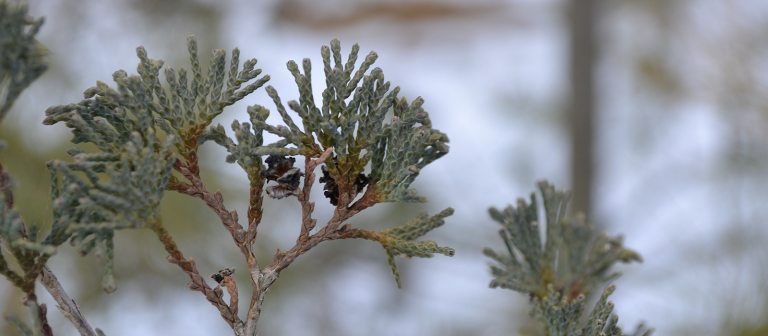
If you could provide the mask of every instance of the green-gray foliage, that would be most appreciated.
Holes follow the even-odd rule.
[[[397,96],[399,88],[391,89],[378,68],[366,73],[377,56],[371,52],[357,71],[353,71],[359,47],[354,45],[346,63],[342,64],[338,40],[322,48],[327,87],[323,92],[323,105],[319,108],[314,104],[310,79],[311,65],[308,59],[303,62],[304,74],[300,73],[295,62],[287,62],[299,88],[300,100],[288,102],[288,106],[301,117],[302,127],[298,126],[284,107],[275,89],[268,85],[266,89],[285,125],[271,125],[266,122],[270,110],[260,105],[247,107],[250,123],[233,122],[234,139],[230,138],[221,125],[207,127],[222,110],[263,85],[270,77],[256,78],[262,71],[254,68],[255,60],[246,61],[243,69],[238,71],[239,52],[235,48],[227,71],[224,51],[213,51],[207,76],[200,68],[195,39],[189,39],[191,70],[165,69],[167,87],[161,85],[158,75],[164,62],[149,59],[144,48],[138,48],[139,76],[128,76],[123,70],[115,72],[116,90],[101,82],[85,91],[86,99],[78,103],[51,107],[46,112],[46,125],[62,121],[74,131],[73,143],[91,143],[98,149],[93,152],[73,151],[74,163],[52,163],[55,172],[64,176],[55,185],[55,196],[67,198],[55,201],[56,213],[65,218],[56,222],[78,223],[70,226],[85,253],[99,246],[109,265],[112,254],[110,247],[114,229],[140,226],[153,217],[175,160],[191,159],[199,145],[206,140],[212,140],[229,150],[228,162],[237,162],[248,172],[251,179],[262,178],[253,172],[263,171],[261,155],[303,155],[309,158],[318,156],[332,146],[334,150],[333,159],[326,162],[331,177],[346,194],[344,206],[349,206],[360,189],[353,186],[358,175],[368,175],[370,203],[419,200],[409,186],[423,167],[447,153],[447,136],[432,128],[420,98],[411,103]],[[418,245],[421,252],[410,256],[429,256],[434,253],[450,254],[447,249],[433,245]],[[265,145],[263,131],[282,137],[278,141]],[[336,64],[331,67],[331,53]],[[240,87],[254,79],[253,83]]]
[[[28,15],[26,5],[13,5],[4,1],[0,3],[0,122],[10,109],[18,95],[46,70],[47,66],[44,61],[45,48],[34,38],[43,23],[43,18],[34,19]]]
[[[204,136],[227,148],[229,152],[227,161],[236,162],[247,171],[262,170],[260,155],[302,155],[315,158],[329,148],[334,148],[334,157],[326,162],[326,194],[337,207],[352,207],[368,202],[366,207],[379,202],[424,201],[409,186],[424,167],[448,152],[447,136],[432,127],[428,114],[422,107],[423,101],[420,97],[409,103],[405,98],[398,97],[399,87],[390,89],[390,83],[384,80],[383,70],[376,68],[369,70],[378,56],[371,51],[355,71],[355,65],[360,47],[354,44],[345,63],[342,59],[340,42],[334,39],[329,46],[321,47],[326,88],[322,91],[322,105],[315,104],[311,82],[311,61],[304,58],[301,72],[296,62],[288,61],[287,67],[294,77],[299,89],[299,101],[288,101],[287,106],[301,118],[301,127],[293,120],[275,89],[271,86],[265,87],[284,125],[272,125],[266,122],[270,112],[266,107],[258,105],[247,107],[250,123],[233,122],[232,126],[237,142],[227,137],[223,126],[218,125],[209,129]],[[451,208],[432,218],[420,217],[404,226],[419,231],[418,235],[406,238],[397,235],[406,229],[392,229],[379,232],[360,230],[350,232],[344,236],[379,241],[387,252],[390,265],[399,286],[399,276],[393,258],[397,255],[428,257],[436,254],[453,255],[453,250],[430,241],[416,241],[415,239],[442,224],[444,218],[452,213]],[[264,144],[264,132],[277,135],[279,139],[271,144]],[[365,194],[353,202],[365,185]],[[361,185],[361,176],[365,182]]]
[[[378,232],[365,230],[353,230],[347,233],[348,237],[360,238],[379,242],[385,250],[387,254],[390,267],[399,288],[401,286],[400,275],[394,260],[395,256],[402,255],[409,257],[431,257],[437,253],[449,256],[453,256],[455,252],[453,248],[439,246],[434,241],[428,240],[416,240],[430,231],[444,224],[444,219],[453,214],[454,210],[450,207],[433,216],[423,214],[404,224]]]
[[[327,148],[334,147],[334,159],[326,161],[329,174],[341,190],[349,190],[349,195],[341,195],[348,205],[358,192],[354,187],[360,174],[366,175],[371,192],[377,202],[424,201],[409,186],[424,167],[448,152],[447,136],[432,127],[428,114],[422,107],[423,101],[420,97],[409,103],[405,98],[398,97],[399,87],[391,89],[380,68],[370,69],[378,56],[373,52],[369,53],[355,71],[355,66],[360,47],[354,44],[345,62],[343,62],[339,40],[333,40],[330,46],[321,47],[326,86],[322,92],[322,102],[320,106],[316,104],[311,83],[311,61],[304,58],[301,71],[295,61],[286,63],[299,89],[299,100],[286,103],[301,118],[301,127],[293,120],[275,89],[268,85],[265,89],[273,101],[284,125],[271,125],[265,122],[271,111],[260,105],[248,107],[251,124],[235,122],[232,126],[239,143],[227,139],[223,127],[217,125],[207,135],[230,151],[228,161],[247,166],[256,157],[270,154],[318,156]],[[279,136],[279,141],[263,145],[263,131]]]
[[[604,289],[596,304],[591,311],[587,312],[586,301],[586,296],[582,294],[573,299],[566,298],[562,292],[556,290],[550,286],[546,298],[534,298],[532,313],[545,327],[549,335],[566,336],[618,336],[622,335],[633,336],[651,336],[652,330],[642,325],[638,326],[635,331],[630,334],[624,334],[621,328],[617,325],[618,317],[613,311],[614,304],[608,301],[608,296],[615,290],[615,286],[611,285]]]
[[[79,245],[82,252],[87,253],[96,248],[106,265],[105,289],[113,289],[110,266],[113,258],[112,241],[116,229],[142,227],[157,220],[158,206],[171,176],[172,166],[179,157],[187,156],[198,147],[198,138],[205,128],[225,107],[233,104],[265,83],[269,77],[257,78],[262,71],[255,68],[256,60],[247,60],[239,70],[239,52],[236,48],[232,53],[229,70],[225,72],[226,54],[223,50],[213,50],[208,74],[204,77],[198,57],[196,40],[190,38],[188,42],[191,70],[166,68],[165,73],[167,85],[163,86],[159,79],[163,61],[149,59],[143,47],[136,48],[139,61],[138,74],[130,76],[121,70],[114,73],[113,78],[117,85],[115,89],[102,82],[85,91],[85,99],[79,103],[52,107],[46,111],[46,125],[64,121],[74,134],[73,143],[93,144],[96,150],[72,149],[73,163],[55,162],[50,165],[54,173],[54,222],[68,227],[65,231],[72,235],[72,242]]]
[[[540,321],[549,335],[595,336],[600,335],[624,335],[616,325],[617,318],[612,312],[613,303],[607,302],[607,297],[613,290],[613,286],[606,289],[595,307],[590,313],[585,313],[585,299],[595,293],[605,283],[616,278],[619,274],[610,270],[611,266],[618,262],[641,261],[640,255],[623,247],[621,237],[610,238],[587,222],[584,215],[571,216],[568,212],[569,193],[555,190],[554,186],[546,182],[540,182],[539,187],[544,206],[544,222],[540,221],[535,192],[531,194],[529,203],[519,198],[516,207],[510,206],[502,210],[490,208],[490,216],[503,227],[499,232],[507,249],[500,253],[486,247],[484,253],[498,263],[491,266],[493,278],[490,286],[510,289],[529,295],[533,304],[532,315]],[[650,331],[642,327],[634,335],[649,335]],[[543,224],[545,234],[541,234]]]
[[[302,72],[293,60],[287,63],[299,89],[299,100],[286,102],[292,113],[287,110],[274,87],[265,87],[284,125],[268,124],[269,109],[260,105],[246,107],[250,122],[233,122],[233,137],[220,125],[211,124],[224,109],[264,86],[269,79],[257,66],[255,58],[241,64],[237,48],[228,60],[223,50],[213,50],[207,71],[201,67],[195,38],[188,39],[190,67],[186,69],[165,68],[160,80],[163,61],[150,59],[142,47],[137,48],[139,63],[136,76],[120,69],[113,74],[114,87],[101,81],[85,91],[83,101],[47,108],[44,124],[64,123],[73,133],[70,161],[50,161],[53,222],[46,235],[27,225],[13,206],[9,176],[0,168],[0,247],[9,251],[18,265],[18,270],[0,254],[0,272],[33,299],[35,283],[58,246],[68,241],[84,254],[98,254],[105,266],[102,284],[106,291],[115,290],[113,268],[115,234],[122,229],[152,228],[169,254],[169,260],[190,275],[190,287],[203,293],[238,335],[252,332],[259,313],[249,308],[248,321],[239,320],[237,309],[223,301],[221,288],[211,289],[197,270],[193,261],[184,257],[163,225],[157,209],[167,189],[200,198],[217,214],[248,261],[251,274],[261,272],[266,282],[256,284],[253,304],[259,305],[274,276],[294,259],[321,241],[351,238],[373,239],[383,245],[399,286],[399,278],[393,256],[430,257],[435,254],[453,255],[453,249],[417,239],[443,224],[452,208],[433,216],[422,216],[404,225],[381,231],[352,228],[345,220],[380,202],[423,201],[410,186],[425,166],[448,153],[447,136],[434,129],[420,97],[410,102],[398,96],[399,88],[391,89],[380,68],[370,69],[378,56],[371,51],[355,70],[359,48],[355,44],[344,62],[337,39],[321,49],[326,86],[320,104],[315,103],[311,81],[311,62],[306,58],[302,63]],[[43,49],[33,38],[43,21],[26,18],[26,7],[13,7],[0,0],[1,45],[0,120],[19,93],[44,71]],[[291,250],[276,253],[273,263],[262,270],[254,261],[253,250],[264,193],[277,198],[296,196],[302,205],[302,234]],[[238,223],[238,214],[225,208],[221,194],[208,192],[199,175],[198,149],[205,141],[213,141],[228,150],[227,162],[237,162],[246,172],[250,182],[247,229]],[[324,163],[320,180],[336,212],[323,229],[312,233],[316,220],[311,217],[315,206],[308,198],[314,175],[292,166],[297,155],[304,156],[307,169],[316,167],[309,162]],[[264,131],[279,137],[275,142],[264,144]],[[46,320],[32,318],[36,325],[35,330],[48,326]],[[265,187],[269,181],[276,181],[278,186]],[[44,318],[45,306],[41,306],[39,317]],[[292,189],[278,195],[278,188]],[[303,189],[299,181],[304,176]]]
[[[49,165],[53,171],[54,227],[67,227],[57,230],[77,245],[84,254],[95,250],[106,264],[105,290],[114,289],[111,273],[114,231],[118,229],[143,227],[156,221],[158,208],[176,160],[196,150],[200,133],[225,107],[234,103],[263,84],[269,78],[262,78],[243,87],[242,85],[257,77],[261,71],[254,68],[255,60],[246,61],[244,69],[238,72],[238,50],[233,51],[228,79],[225,70],[225,52],[216,49],[211,56],[211,69],[205,79],[198,59],[196,41],[190,38],[188,46],[192,68],[176,70],[171,68],[165,70],[167,86],[160,85],[159,74],[164,62],[149,59],[143,47],[136,48],[139,59],[138,75],[129,76],[125,71],[119,70],[112,76],[118,87],[114,89],[102,82],[85,91],[85,100],[78,103],[51,107],[46,112],[46,125],[64,121],[74,134],[73,143],[93,144],[91,152],[83,147],[70,150],[74,162],[54,162]]]

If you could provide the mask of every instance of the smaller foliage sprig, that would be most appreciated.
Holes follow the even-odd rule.
[[[4,1],[0,3],[0,122],[2,120],[22,91],[46,71],[47,65],[45,61],[46,49],[35,37],[43,23],[43,18],[33,18],[28,15],[28,9],[26,5],[13,5]]]
[[[492,276],[491,287],[507,288],[529,295],[533,305],[531,313],[544,327],[548,335],[576,336],[625,335],[617,325],[618,318],[613,312],[613,304],[607,301],[608,296],[615,290],[612,284],[604,290],[596,305],[590,312],[586,312],[586,299],[597,291],[600,286],[618,277],[619,273],[609,270],[615,263],[641,261],[641,257],[634,251],[624,248],[621,237],[610,238],[588,223],[584,215],[569,215],[567,207],[571,193],[556,190],[549,182],[540,182],[539,187],[544,206],[544,221],[540,221],[536,193],[531,194],[529,202],[519,198],[516,207],[509,206],[501,210],[492,207],[489,211],[492,219],[503,227],[499,232],[507,248],[502,254],[486,247],[483,252],[497,263],[491,266]],[[650,335],[651,331],[641,325],[632,335]]]

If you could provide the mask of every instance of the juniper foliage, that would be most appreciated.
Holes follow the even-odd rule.
[[[338,39],[321,48],[325,81],[321,102],[314,101],[310,60],[304,59],[301,71],[294,60],[286,64],[299,89],[299,100],[287,102],[289,113],[274,87],[264,87],[283,123],[276,126],[267,121],[271,110],[261,105],[247,106],[248,122],[234,121],[229,135],[223,126],[212,123],[224,110],[265,85],[271,78],[256,67],[255,58],[241,63],[239,49],[233,49],[228,61],[225,50],[213,50],[207,70],[201,66],[196,39],[187,40],[190,68],[164,68],[164,61],[151,59],[143,47],[136,48],[139,62],[135,76],[121,69],[113,73],[114,86],[100,81],[85,91],[83,101],[47,108],[44,124],[64,123],[73,132],[71,160],[50,162],[53,223],[45,236],[26,224],[13,207],[10,177],[0,168],[0,248],[9,250],[21,270],[15,270],[0,252],[0,273],[25,292],[37,311],[31,328],[14,319],[23,334],[46,328],[45,307],[34,302],[34,284],[39,278],[83,335],[99,335],[101,331],[90,328],[75,305],[45,265],[58,246],[68,241],[84,254],[97,254],[104,263],[103,288],[108,292],[116,289],[113,268],[115,234],[124,229],[151,229],[169,254],[168,260],[182,269],[190,278],[189,288],[202,293],[217,309],[236,335],[255,335],[264,297],[282,270],[301,255],[323,241],[356,238],[372,240],[383,245],[398,287],[400,282],[394,256],[430,257],[436,254],[453,255],[453,249],[419,238],[441,225],[453,210],[449,208],[432,217],[425,215],[403,225],[380,231],[357,228],[347,222],[352,216],[379,203],[425,201],[410,186],[423,168],[448,152],[448,136],[434,129],[420,97],[410,102],[386,81],[380,68],[371,68],[377,57],[372,51],[358,64],[359,45],[354,45],[344,61]],[[167,190],[200,199],[217,215],[246,260],[251,278],[251,302],[244,319],[238,313],[238,290],[230,267],[215,273],[216,287],[211,287],[192,259],[184,256],[163,224],[158,208]],[[0,120],[19,93],[46,69],[39,51],[44,49],[33,38],[43,21],[26,18],[26,8],[9,6],[0,0],[2,58]],[[209,140],[228,150],[227,161],[243,168],[249,180],[249,204],[246,225],[240,225],[238,213],[227,209],[221,193],[208,191],[200,175],[198,148]],[[262,214],[263,194],[275,198],[296,198],[302,209],[301,231],[293,247],[277,252],[269,265],[259,265],[253,249]],[[318,166],[322,170],[325,195],[335,208],[333,216],[320,228],[313,216],[315,203],[309,198]],[[278,140],[265,144],[264,131],[277,136]],[[304,156],[304,170],[294,166],[297,156]],[[223,289],[229,292],[229,303],[224,299]]]
[[[600,335],[615,336],[625,335],[617,325],[618,318],[613,312],[613,304],[606,299],[616,288],[612,285],[603,290],[595,307],[589,312],[586,307],[587,298],[596,293],[602,285],[617,278],[620,273],[611,271],[611,267],[618,262],[628,263],[641,261],[641,257],[635,252],[624,247],[621,237],[609,237],[587,222],[584,214],[572,215],[568,213],[569,192],[559,191],[545,181],[538,183],[543,206],[544,221],[539,219],[539,210],[536,194],[532,193],[528,202],[520,198],[515,206],[509,206],[501,210],[494,208],[489,209],[491,218],[503,227],[499,232],[506,248],[502,253],[489,248],[484,249],[484,254],[496,262],[491,267],[492,279],[490,286],[510,289],[529,295],[533,305],[531,313],[543,326],[548,335],[565,336],[596,336]],[[632,335],[650,335],[651,331],[641,325]]]
[[[26,88],[46,70],[47,66],[44,60],[45,54],[45,48],[34,38],[43,23],[43,18],[32,18],[27,14],[28,10],[26,5],[13,5],[3,1],[0,4],[0,122],[10,109],[18,96]]]
[[[411,102],[399,95],[399,87],[392,88],[380,68],[371,68],[378,56],[371,51],[355,70],[360,48],[355,43],[344,62],[339,41],[334,39],[330,45],[321,48],[326,87],[322,91],[322,103],[318,106],[315,100],[311,80],[312,65],[309,59],[303,59],[301,71],[296,61],[288,61],[287,66],[299,89],[299,101],[290,101],[286,104],[301,119],[301,127],[294,121],[274,87],[268,85],[266,89],[284,125],[271,125],[266,121],[271,112],[268,108],[258,105],[248,107],[250,123],[233,122],[232,127],[237,143],[227,137],[223,125],[214,126],[204,135],[229,150],[228,162],[236,162],[251,175],[261,167],[260,157],[266,155],[302,155],[315,158],[329,148],[333,148],[333,157],[322,167],[323,175],[319,181],[325,185],[325,195],[337,209],[363,209],[381,202],[417,202],[426,200],[409,187],[423,168],[448,152],[448,139],[445,134],[433,128],[427,112],[422,107],[424,99],[418,98]],[[343,238],[361,238],[378,241],[387,252],[390,265],[399,286],[399,275],[393,260],[394,255],[429,257],[435,254],[453,255],[453,249],[439,246],[431,241],[416,241],[414,237],[403,238],[389,230],[380,231],[356,230],[343,234]],[[443,224],[442,219],[453,211],[447,209],[435,216],[436,221],[418,220],[405,224],[426,229],[424,233]],[[264,131],[278,136],[279,140],[264,145]]]

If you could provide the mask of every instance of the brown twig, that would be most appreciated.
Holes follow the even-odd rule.
[[[342,239],[342,233],[349,228],[342,224],[351,217],[376,203],[374,191],[369,190],[356,202],[350,206],[352,194],[347,190],[341,190],[340,206],[336,208],[332,217],[317,233],[311,234],[317,222],[312,216],[315,204],[309,200],[315,177],[314,170],[332,155],[334,148],[329,147],[317,158],[305,158],[305,175],[303,188],[296,195],[302,209],[302,219],[300,232],[295,244],[292,248],[284,252],[278,251],[273,260],[266,268],[260,270],[252,249],[257,233],[257,228],[262,216],[262,207],[263,177],[255,171],[249,172],[250,184],[248,218],[248,227],[246,231],[237,221],[237,213],[226,209],[220,192],[212,193],[206,189],[199,175],[199,168],[195,156],[187,156],[185,161],[178,160],[174,167],[188,182],[182,182],[173,178],[169,184],[168,189],[203,200],[209,208],[215,212],[245,257],[248,265],[253,290],[243,330],[236,327],[243,325],[237,317],[237,288],[233,279],[221,281],[221,285],[228,289],[231,299],[230,305],[226,305],[223,300],[221,287],[211,289],[205,285],[191,260],[187,261],[174,246],[164,242],[173,262],[177,264],[189,274],[194,283],[198,277],[202,283],[197,287],[208,288],[210,294],[191,285],[194,290],[203,291],[207,298],[219,309],[238,335],[257,335],[256,326],[260,316],[265,295],[277,278],[279,273],[293,262],[298,257],[325,240]]]
[[[297,198],[302,208],[302,222],[300,234],[296,242],[297,246],[301,244],[309,238],[309,234],[316,225],[316,220],[311,217],[314,210],[314,202],[309,201],[312,188],[314,184],[315,171],[316,167],[325,162],[330,157],[334,150],[334,147],[329,147],[316,159],[305,158],[305,172],[304,185],[301,192],[297,194]]]
[[[310,236],[309,232],[314,228],[316,221],[310,217],[315,206],[309,199],[309,194],[313,181],[313,170],[328,158],[334,149],[330,147],[317,159],[308,159],[304,190],[299,195],[299,201],[302,206],[303,213],[302,220],[302,229],[295,245],[287,251],[278,251],[270,265],[265,269],[264,273],[273,273],[277,274],[288,266],[297,258],[321,242],[326,240],[339,239],[342,232],[348,230],[348,226],[343,226],[346,220],[376,203],[375,192],[371,185],[361,199],[350,206],[352,192],[348,190],[340,190],[339,204],[336,208],[332,217],[317,233]],[[354,186],[339,185],[344,189],[355,188]]]
[[[173,167],[184,176],[190,183],[183,183],[175,180],[168,184],[169,189],[203,200],[210,209],[214,211],[237,244],[242,245],[245,240],[245,233],[242,226],[238,222],[238,216],[236,211],[228,211],[224,205],[223,197],[220,192],[212,193],[206,189],[199,175],[199,170],[197,162],[181,161],[179,159]]]
[[[80,311],[78,304],[72,299],[68,295],[52,271],[47,266],[42,269],[41,282],[57,303],[57,306],[60,312],[73,324],[80,334],[82,336],[96,336],[97,334],[84,317]]]
[[[306,239],[296,244],[290,249],[286,251],[279,251],[271,263],[266,269],[273,272],[278,273],[288,266],[299,256],[307,252],[321,242],[328,239],[333,235],[335,231],[339,229],[344,221],[351,217],[352,215],[350,210],[342,210],[336,212],[332,218],[325,224],[325,226],[316,233],[310,236]]]
[[[222,280],[221,285],[225,287],[230,297],[230,301],[229,306],[236,316],[238,312],[239,297],[238,292],[237,285],[234,279],[230,276],[227,276]]]
[[[246,232],[245,243],[250,246],[252,246],[256,239],[258,226],[261,221],[263,213],[262,204],[263,206],[263,195],[264,179],[261,175],[261,170],[260,167],[258,169],[248,170],[249,186],[249,204],[247,212],[248,220],[248,227]]]
[[[341,209],[337,208],[332,218],[327,222],[325,226],[316,233],[312,235],[307,235],[306,239],[298,239],[296,244],[292,248],[287,251],[278,251],[273,260],[262,272],[256,274],[252,273],[252,277],[256,281],[257,285],[254,290],[246,321],[246,335],[256,335],[256,325],[260,316],[261,310],[266,293],[277,278],[280,272],[287,267],[301,255],[305,253],[325,240],[339,239],[340,235],[349,228],[342,223],[360,211],[343,208]],[[311,224],[307,223],[307,218],[311,219],[311,216],[303,217],[302,230],[306,227],[311,229]],[[306,201],[302,205],[303,209],[306,203]]]
[[[277,273],[268,270],[256,274],[252,273],[251,276],[256,281],[256,285],[253,290],[252,296],[247,315],[245,330],[245,335],[252,336],[257,335],[257,325],[261,312],[261,310],[266,294],[271,286],[277,278]]]
[[[256,237],[256,230],[261,218],[261,192],[264,184],[252,178],[262,179],[260,176],[252,176],[248,216],[249,221],[247,232],[238,222],[238,216],[236,211],[230,211],[225,207],[223,197],[220,192],[212,193],[207,190],[199,174],[199,168],[195,156],[189,156],[193,159],[184,161],[180,160],[175,163],[174,169],[187,179],[188,183],[184,183],[174,179],[168,185],[169,189],[203,200],[210,209],[216,213],[224,227],[227,229],[236,245],[244,256],[248,267],[254,289],[253,301],[257,300],[258,276],[260,269],[255,255],[251,249]],[[233,328],[238,335],[246,335],[242,329],[244,325],[237,315],[237,298],[236,287],[231,288],[227,287],[228,291],[235,290],[229,294],[236,301],[228,306],[224,304],[222,297],[221,290],[204,293],[208,299],[222,312],[222,316]],[[211,301],[210,295],[217,298],[217,302]],[[195,273],[198,278],[200,273]],[[200,276],[200,281],[205,284]]]
[[[224,302],[222,294],[220,290],[217,292],[208,285],[197,269],[194,260],[185,258],[170,235],[160,222],[151,225],[152,230],[155,232],[168,254],[168,261],[180,267],[190,278],[189,288],[193,290],[201,292],[206,298],[210,302],[217,308],[224,319],[233,329],[243,324],[237,315],[237,312],[232,310],[230,306]]]
[[[207,190],[202,180],[199,175],[199,169],[196,162],[181,162],[177,161],[175,167],[190,183],[183,183],[176,181],[169,184],[169,189],[200,199],[218,216],[221,222],[230,234],[234,241],[248,261],[249,266],[257,267],[255,257],[251,250],[251,244],[255,238],[255,234],[257,223],[252,222],[261,219],[260,210],[261,201],[253,201],[249,213],[249,230],[246,232],[238,221],[239,217],[236,211],[229,211],[225,206],[222,194],[218,192],[213,193]],[[261,186],[256,183],[255,187]],[[260,198],[260,196],[254,196]]]
[[[329,146],[318,158],[305,157],[305,175],[303,188],[296,195],[302,209],[302,221],[299,235],[293,248],[286,252],[277,252],[271,264],[261,272],[255,272],[251,269],[251,278],[255,285],[246,319],[246,335],[253,335],[257,333],[256,326],[261,313],[261,309],[266,293],[277,278],[280,271],[286,267],[299,256],[324,240],[322,236],[310,235],[311,230],[316,226],[316,221],[312,216],[314,209],[314,202],[310,202],[310,196],[315,177],[314,170],[332,155],[334,148]],[[335,221],[331,220],[326,226],[335,226]],[[333,217],[338,219],[341,217]]]
[[[379,202],[378,198],[379,196],[378,191],[375,184],[369,183],[366,188],[364,194],[356,201],[347,207],[353,210],[359,212],[373,206]]]

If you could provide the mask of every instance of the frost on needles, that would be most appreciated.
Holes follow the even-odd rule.
[[[617,325],[618,318],[613,312],[613,303],[606,301],[615,288],[612,284],[603,290],[594,308],[590,311],[586,306],[588,298],[596,293],[604,284],[617,278],[620,274],[609,270],[615,263],[641,261],[641,257],[634,251],[624,248],[621,237],[609,237],[587,222],[584,214],[570,215],[567,208],[571,193],[556,190],[549,182],[540,182],[539,186],[543,207],[544,220],[539,219],[540,211],[535,193],[531,194],[529,202],[519,198],[516,205],[500,209],[493,208],[489,210],[491,218],[503,227],[499,232],[506,248],[501,253],[487,247],[483,253],[495,261],[491,268],[493,279],[490,286],[511,289],[528,295],[533,306],[531,313],[541,324],[548,335],[557,336],[616,336],[625,335]],[[650,335],[651,331],[642,325],[632,335]]]

